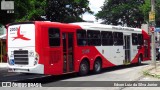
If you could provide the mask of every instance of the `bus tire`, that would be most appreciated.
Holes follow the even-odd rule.
[[[102,67],[102,63],[100,59],[96,59],[94,63],[93,70],[94,73],[96,74],[101,72]]]
[[[142,64],[141,61],[143,61],[142,55],[141,54],[138,58],[138,62],[137,65],[141,65]]]
[[[80,64],[79,71],[79,75],[82,76],[87,75],[89,71],[89,62],[88,64],[87,60],[83,60]]]

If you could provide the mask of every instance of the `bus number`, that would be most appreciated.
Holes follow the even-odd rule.
[[[84,49],[83,51],[82,49],[82,54],[86,54],[90,53],[90,50],[88,49]]]

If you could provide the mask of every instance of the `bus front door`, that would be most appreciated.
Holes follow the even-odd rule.
[[[72,72],[74,71],[74,67],[73,52],[73,33],[62,33],[63,47],[63,73]]]

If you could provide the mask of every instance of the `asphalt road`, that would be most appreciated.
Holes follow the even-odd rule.
[[[78,76],[74,74],[65,75],[57,76],[52,76],[50,77],[37,80],[35,81],[42,84],[43,88],[23,88],[26,90],[31,89],[45,90],[43,89],[50,90],[84,90],[129,90],[147,90],[145,89],[149,90],[153,89],[153,87],[124,87],[96,87],[96,86],[106,83],[110,83],[108,82],[107,81],[155,81],[158,79],[154,79],[152,78],[143,76],[142,71],[145,67],[149,66],[149,63],[151,62],[146,61],[148,62],[144,62],[142,65],[138,66],[134,65],[125,66],[121,66],[109,68],[103,70],[102,73],[98,74],[89,73],[89,75],[81,77]],[[91,87],[80,87],[84,85],[85,85],[87,84]],[[154,86],[154,90],[157,89],[157,90],[160,88],[155,87]],[[74,87],[74,85],[78,85],[76,84],[80,85],[78,87]],[[8,88],[4,88],[4,90],[8,90]],[[14,89],[17,90],[17,88],[11,88],[14,90]],[[98,82],[100,81],[105,81],[107,82]],[[55,87],[56,84],[59,87]],[[85,82],[87,81],[92,81],[90,82]],[[67,85],[71,87],[66,87]],[[68,83],[64,83],[64,81],[66,82]],[[32,81],[27,81],[30,82]],[[97,84],[95,84],[96,82]],[[77,81],[79,82],[76,82]],[[1,90],[1,87],[0,89]]]

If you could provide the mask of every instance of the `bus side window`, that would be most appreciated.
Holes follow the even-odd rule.
[[[123,45],[123,39],[124,41],[123,37],[123,33],[121,32],[118,33],[119,35],[118,39],[119,41],[118,45]]]
[[[134,45],[138,45],[138,34],[134,33],[132,33],[132,44]]]
[[[143,45],[144,44],[143,35],[142,34],[138,34],[138,43],[139,45]]]
[[[100,46],[101,44],[101,42],[100,31],[96,30],[89,30],[87,31],[88,45],[93,46]]]
[[[104,46],[112,46],[113,44],[113,37],[112,32],[108,31],[103,31],[101,32],[102,44]]]
[[[49,46],[60,46],[60,30],[57,28],[49,28],[48,32],[49,38]]]
[[[86,31],[87,30],[82,30],[78,29],[76,33],[77,37],[77,45],[80,46],[86,46],[87,44]]]
[[[113,34],[114,40],[113,38],[114,42],[114,45],[118,46],[123,45],[123,33],[121,32],[113,32]]]

